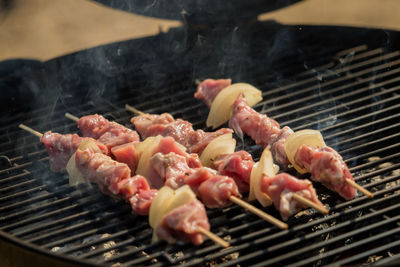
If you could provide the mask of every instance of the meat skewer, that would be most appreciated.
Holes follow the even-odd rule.
[[[278,123],[265,115],[259,113],[247,105],[246,100],[241,94],[233,104],[232,111],[232,115],[229,121],[229,126],[239,133],[243,132],[250,136],[257,143],[264,147],[270,145],[271,149],[276,161],[283,166],[288,166],[291,162],[299,172],[299,167],[303,169],[301,173],[310,172],[314,179],[321,182],[330,189],[337,192],[346,199],[354,198],[357,190],[369,197],[373,197],[372,193],[355,183],[353,178],[346,165],[339,154],[331,148],[325,146],[318,148],[311,147],[306,144],[298,148],[292,158],[288,156],[284,145],[294,132],[287,126],[281,129]],[[197,91],[195,97],[204,101],[208,107],[219,92],[224,89],[223,87],[230,83],[230,80],[215,80],[207,79],[198,85]],[[330,173],[320,171],[329,165]]]
[[[281,229],[287,229],[288,225],[263,211],[253,206],[242,200],[238,197],[232,194],[230,194],[228,198],[230,202],[234,203],[242,207],[252,213],[258,216],[264,220],[280,228]],[[67,113],[64,115],[69,119],[74,121],[77,122],[79,121],[79,118],[71,114]]]
[[[76,163],[73,167],[79,171],[81,175],[85,177],[85,181],[92,181],[97,183],[102,191],[112,196],[120,195],[129,200],[133,209],[137,214],[144,215],[148,212],[149,205],[156,192],[155,190],[151,190],[146,180],[143,176],[137,175],[131,178],[131,173],[129,168],[126,164],[115,161],[105,154],[99,153],[88,147],[82,147],[78,146],[73,156]],[[43,138],[43,134],[30,128],[26,125],[20,124],[19,127],[35,135],[40,138]],[[62,143],[56,143],[54,147],[56,149],[61,153],[66,151],[62,145]],[[142,192],[149,191],[150,194],[144,194],[145,199],[137,199],[141,197]],[[136,206],[136,204],[142,204],[142,206]],[[134,200],[130,198],[135,197]],[[138,193],[138,196],[134,196]]]
[[[197,226],[195,230],[199,233],[207,237],[221,246],[225,248],[230,246],[230,244],[205,228],[201,226]],[[43,138],[43,134],[23,124],[20,124],[19,127],[24,130],[29,132],[34,135],[40,138]],[[125,177],[126,182],[122,184],[122,189],[127,186],[129,187],[135,180]],[[129,190],[128,191],[120,191],[116,194],[120,194],[126,198],[128,198],[132,196],[132,191],[130,195],[129,192],[128,194]],[[148,186],[148,184],[146,189],[145,187],[145,191],[151,191],[156,192],[156,190],[149,190]],[[173,214],[168,214],[165,216],[173,216]],[[107,157],[106,155],[101,154],[102,156]],[[172,210],[171,213],[176,211]],[[91,175],[89,171],[88,175]],[[98,183],[100,187],[102,185]],[[201,202],[200,204],[197,204],[202,206]],[[131,174],[127,174],[128,176]],[[132,205],[132,201],[130,201],[131,203]],[[140,215],[144,215],[146,214],[142,214]],[[140,191],[140,189],[137,190]],[[96,153],[99,154],[101,153]],[[104,160],[103,163],[104,165]],[[153,196],[154,197],[155,193]],[[147,211],[148,213],[148,208]]]
[[[314,202],[313,202],[302,196],[296,193],[293,193],[293,199],[301,203],[300,206],[310,207],[315,209],[323,214],[328,214],[329,210],[324,207],[323,206],[318,200],[314,198]],[[126,103],[125,108],[128,110],[141,116],[145,116],[150,118],[151,118],[157,115],[148,115],[127,104]],[[252,164],[251,166],[247,171],[249,176],[247,181],[249,184],[250,177],[250,173],[253,166]],[[237,166],[241,164],[239,164],[235,162],[234,161],[233,165]],[[289,182],[296,178],[293,177],[292,180],[288,180]],[[233,155],[239,152],[236,152],[231,155]],[[229,158],[229,155],[224,156]],[[215,159],[214,163],[218,161],[216,160]],[[288,178],[290,177],[286,176],[284,176]],[[249,154],[250,158],[252,157]],[[242,205],[244,205],[243,202]],[[179,120],[182,121],[184,120]]]

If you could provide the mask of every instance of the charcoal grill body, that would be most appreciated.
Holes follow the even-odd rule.
[[[1,123],[0,224],[2,244],[11,244],[26,252],[26,257],[48,257],[63,261],[67,264],[98,265],[109,266],[118,262],[123,265],[203,265],[207,264],[236,265],[300,265],[361,264],[381,258],[382,263],[398,260],[400,232],[399,179],[400,161],[398,135],[400,128],[400,75],[399,33],[393,31],[338,27],[284,26],[271,22],[251,22],[244,25],[198,28],[193,33],[180,27],[156,36],[110,44],[82,51],[45,62],[17,62],[0,76],[0,86],[3,92]],[[130,115],[123,107],[127,103],[145,112],[154,113],[170,112],[176,117],[187,119],[193,123],[195,128],[204,128],[208,109],[193,97],[196,79],[230,77],[235,82],[249,82],[262,90],[264,99],[255,109],[296,130],[310,128],[322,130],[328,145],[338,150],[344,158],[358,182],[377,194],[373,200],[360,196],[348,202],[314,182],[320,199],[331,207],[331,214],[325,217],[310,210],[290,219],[288,231],[281,231],[238,207],[210,210],[208,214],[213,232],[224,237],[229,236],[233,247],[224,251],[209,241],[198,247],[187,245],[168,245],[164,242],[151,243],[151,231],[145,218],[131,214],[129,205],[103,195],[94,184],[69,187],[66,175],[50,173],[44,148],[37,138],[19,129],[18,124],[23,123],[42,132],[50,130],[62,133],[78,132],[76,125],[64,117],[65,111],[80,116],[97,113],[128,126]],[[247,137],[237,142],[258,159],[262,150]],[[272,206],[265,211],[280,217]]]

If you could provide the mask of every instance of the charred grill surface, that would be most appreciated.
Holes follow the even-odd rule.
[[[0,235],[11,235],[27,248],[39,248],[49,253],[91,265],[112,265],[118,263],[122,266],[137,265],[215,265],[229,266],[268,265],[300,266],[340,264],[386,263],[400,256],[400,142],[400,47],[387,46],[386,41],[394,42],[397,35],[382,31],[309,27],[297,28],[258,24],[248,28],[221,29],[221,38],[214,32],[202,33],[196,41],[186,39],[185,33],[177,29],[158,36],[96,48],[40,64],[32,68],[16,70],[13,75],[2,78],[1,82],[22,92],[28,91],[39,99],[30,102],[19,96],[11,103],[15,112],[2,115],[0,141]],[[127,126],[132,115],[124,110],[124,105],[129,104],[145,112],[154,113],[170,112],[175,117],[191,121],[195,127],[204,129],[208,108],[194,98],[195,79],[230,77],[235,82],[250,82],[263,91],[263,101],[256,105],[255,109],[296,130],[308,128],[319,129],[325,137],[326,143],[342,155],[358,183],[374,193],[373,200],[362,195],[348,202],[318,184],[314,184],[321,201],[329,205],[331,212],[326,217],[309,209],[288,220],[289,230],[280,230],[237,206],[207,211],[212,231],[228,240],[233,247],[223,250],[209,240],[197,247],[185,245],[168,245],[164,242],[151,243],[152,233],[146,218],[131,214],[129,204],[111,198],[102,194],[97,186],[85,184],[70,188],[66,175],[52,173],[49,169],[46,151],[37,138],[16,128],[21,122],[43,132],[50,130],[62,133],[77,132],[76,124],[63,117],[66,111],[78,116],[97,113]],[[248,138],[237,141],[258,160],[262,150]],[[33,84],[41,88],[43,96],[39,97],[29,84]],[[278,217],[273,207],[267,207],[266,211]],[[16,78],[23,75],[30,83]]]

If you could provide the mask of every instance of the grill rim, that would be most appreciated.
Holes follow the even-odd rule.
[[[64,263],[73,264],[77,266],[86,266],[90,267],[103,266],[108,266],[103,264],[95,264],[85,259],[78,259],[80,260],[75,259],[70,255],[55,253],[51,253],[50,251],[32,243],[25,241],[24,240],[7,233],[0,229],[0,237],[3,241],[7,242],[11,245],[13,245],[24,251],[29,252],[34,252],[38,254],[42,257],[58,260]]]
[[[80,259],[79,261],[75,261],[72,257],[72,255],[68,255],[55,253],[51,253],[50,251],[44,249],[44,251],[43,251],[46,256],[53,256],[57,258],[65,258],[73,261],[71,262],[73,263],[77,263],[82,264],[82,260],[84,259]],[[16,237],[13,237],[12,235],[10,236],[16,240],[13,241],[17,242],[16,244],[21,240],[21,241],[24,248],[26,244],[30,245],[25,247],[27,247],[33,246],[33,247],[38,249],[39,250],[43,250],[41,247],[34,244],[30,244],[26,241],[23,240]],[[86,266],[99,266],[99,263],[101,267],[102,265],[103,264],[96,262],[95,264],[93,263],[89,262],[86,264],[90,264]],[[3,234],[3,231],[0,231],[1,234]],[[18,166],[18,168],[23,168],[20,166]],[[111,112],[117,112],[115,110]],[[4,233],[8,235],[10,235],[5,232]]]

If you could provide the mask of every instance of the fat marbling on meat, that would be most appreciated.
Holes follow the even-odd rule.
[[[158,151],[151,159],[151,163],[153,167],[158,174],[164,181],[164,185],[168,186],[175,190],[185,184],[184,180],[185,176],[189,175],[191,168],[188,166],[186,158],[180,155],[171,152],[167,154],[163,154]]]

